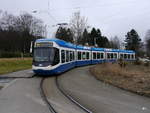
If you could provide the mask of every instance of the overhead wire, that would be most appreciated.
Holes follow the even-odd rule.
[[[74,10],[79,10],[80,11],[82,9],[98,8],[103,7],[110,7],[124,5],[122,4],[127,3],[131,5],[131,4],[135,4],[136,0],[131,0],[133,1],[129,0],[128,1],[122,2],[108,3],[101,4],[90,6],[92,5],[88,5],[84,6],[78,5],[74,7],[63,8],[51,9],[49,7],[49,11],[51,12],[56,11],[62,10],[60,11],[65,10],[69,10],[67,11]],[[114,14],[111,15],[113,15],[112,18],[113,16],[114,18],[114,15],[120,14],[121,13],[120,10],[118,14],[118,12]],[[50,12],[49,14],[52,18],[56,20],[53,16],[53,14],[52,16]],[[111,17],[111,16],[109,16],[110,19]]]
[[[54,11],[63,10],[68,10],[81,9],[87,9],[94,8],[105,7],[114,6],[123,5],[125,2],[118,2],[116,3],[105,3],[103,4],[91,5],[92,4],[84,6],[78,5],[77,5],[74,7],[58,8],[56,9],[50,9],[50,11]],[[126,3],[130,4],[133,3],[134,5],[137,0],[133,0],[131,1],[126,1],[125,3]],[[129,2],[129,3],[128,3],[128,2]]]
[[[48,0],[48,4],[47,11],[48,15],[56,22],[58,22],[56,18],[51,14],[50,5],[50,1]]]
[[[82,6],[80,5],[76,5],[75,7],[57,8],[58,9],[51,8],[50,10],[50,4],[49,0],[48,1],[48,11],[47,11],[49,16],[56,22],[58,22],[56,18],[55,17],[51,12],[56,11],[62,10],[60,11],[65,10],[69,10],[67,11],[74,10],[79,10],[80,11],[82,9],[99,8],[105,7],[108,8],[106,7],[120,6],[126,4],[131,5],[135,5],[137,1],[138,0],[131,0],[133,1],[129,0],[123,2],[119,1],[120,2],[116,2],[110,3],[112,2],[106,3],[102,3],[95,5],[86,5]],[[120,15],[118,14],[122,13],[122,10],[118,10],[117,13],[116,13],[109,15],[109,19],[115,17],[115,15]]]

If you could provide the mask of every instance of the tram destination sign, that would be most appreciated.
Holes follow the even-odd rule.
[[[53,47],[53,42],[39,42],[35,44],[35,47]]]

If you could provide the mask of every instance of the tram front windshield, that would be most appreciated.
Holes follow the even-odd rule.
[[[55,48],[45,47],[37,47],[39,48],[35,48],[34,51],[34,56],[33,61],[36,62],[47,62],[52,65],[54,65],[58,64],[60,60],[59,57],[59,49]]]

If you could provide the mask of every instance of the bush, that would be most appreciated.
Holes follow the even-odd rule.
[[[21,57],[21,54],[18,52],[0,52],[0,58],[8,58],[17,57]]]
[[[1,53],[0,51],[0,58],[15,58],[22,57],[22,53],[20,52],[6,52],[2,51]],[[29,57],[33,56],[29,53],[25,53],[24,55],[23,53],[23,57]]]
[[[24,57],[32,57],[32,54],[28,53],[23,54]]]
[[[121,65],[119,66],[123,68],[126,67],[127,63],[122,59],[121,58],[118,60],[118,64]]]
[[[134,63],[134,65],[141,65],[143,63],[138,59],[140,58],[137,58]]]
[[[149,67],[150,63],[150,62],[146,62],[145,61],[144,66]]]

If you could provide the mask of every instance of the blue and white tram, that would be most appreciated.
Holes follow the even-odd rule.
[[[34,48],[33,63],[32,67],[34,72],[37,74],[49,75],[50,74],[58,74],[63,72],[76,66],[76,62],[75,57],[76,46],[70,43],[65,43],[67,42],[56,39],[39,39],[35,41]]]
[[[111,49],[99,48],[88,47],[76,45],[74,45],[58,39],[39,39],[35,41],[34,48],[33,63],[32,67],[34,72],[37,74],[43,75],[47,75],[58,74],[66,71],[77,66],[80,66],[92,64],[107,62],[113,62],[120,58],[130,61],[135,59],[135,51]]]

